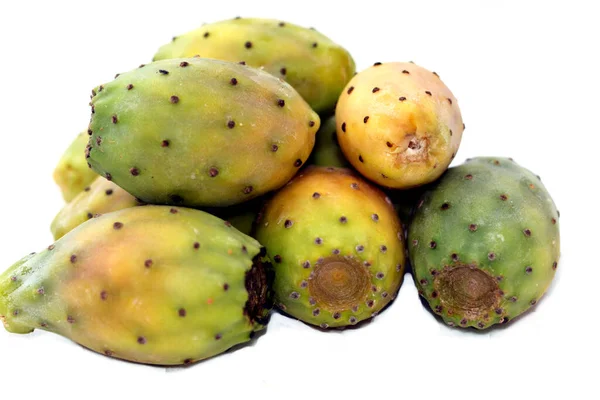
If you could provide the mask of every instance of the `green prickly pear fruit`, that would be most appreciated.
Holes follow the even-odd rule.
[[[87,132],[81,132],[75,139],[63,154],[53,173],[53,179],[59,187],[65,201],[69,202],[73,199],[96,179],[98,175],[93,170],[89,168],[84,155],[85,149],[89,139]]]
[[[313,165],[329,167],[350,168],[351,166],[346,159],[337,141],[335,116],[332,116],[322,123],[320,128],[316,136],[316,141],[308,163]]]
[[[448,170],[446,174],[423,195],[409,228],[409,252],[415,280],[420,293],[428,302],[432,310],[451,326],[484,328],[513,319],[537,303],[546,291],[554,277],[560,254],[558,212],[552,199],[539,178],[510,159],[480,157]]]
[[[266,247],[269,257],[273,261],[274,281],[273,290],[277,306],[290,315],[303,321],[323,328],[348,326],[370,318],[383,309],[396,295],[402,283],[405,264],[404,238],[401,225],[390,200],[379,189],[363,180],[351,170],[310,166],[281,190],[268,202],[257,220],[256,238]]]
[[[249,18],[239,18],[205,25],[195,30],[174,38],[172,42],[162,46],[154,56],[154,60],[198,56],[235,62],[243,61],[252,67],[261,68],[279,78],[283,79],[293,86],[315,111],[321,114],[333,111],[340,93],[355,71],[355,64],[348,51],[317,31],[277,20]]]
[[[40,253],[26,257],[0,275],[0,318],[9,332],[26,333],[36,329],[43,329],[66,337],[94,351],[121,359],[147,364],[172,365],[189,363],[219,354],[237,344],[248,341],[255,331],[263,329],[267,322],[269,301],[266,270],[262,262],[261,245],[220,219],[202,211],[183,208],[147,205],[109,213],[85,222]]]
[[[216,60],[193,58],[159,61],[120,75],[113,81],[96,89],[92,102],[91,138],[87,150],[88,160],[94,170],[146,203],[184,205],[192,207],[226,206],[246,201],[278,188],[289,181],[308,157],[314,145],[314,137],[321,120],[292,87],[267,73],[247,66]]]
[[[97,177],[95,181],[70,202],[64,206],[54,219],[51,225],[51,231],[56,241],[76,227],[95,216],[144,204],[112,182],[108,181],[102,177]]]
[[[408,189],[432,182],[441,176],[455,156],[460,144],[464,126],[457,100],[435,72],[431,72],[412,63],[378,63],[356,75],[347,85],[337,104],[336,114],[338,141],[347,159],[362,175],[383,186],[398,189]]]

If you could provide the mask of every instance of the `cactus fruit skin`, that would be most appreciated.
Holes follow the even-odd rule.
[[[560,255],[560,242],[558,212],[549,193],[536,175],[507,158],[478,157],[451,169],[422,197],[409,229],[408,246],[415,279],[419,292],[428,302],[432,310],[451,326],[485,328],[511,320],[524,312],[539,301],[553,279]]]
[[[391,203],[379,189],[363,180],[351,170],[310,166],[270,199],[258,218],[255,237],[265,246],[272,263],[274,274],[273,291],[276,305],[290,315],[307,323],[326,328],[349,326],[370,318],[383,309],[396,295],[402,283],[405,264],[404,238],[401,225]]]
[[[97,352],[118,358],[146,364],[169,365],[183,364],[211,357],[248,340],[255,331],[263,329],[267,322],[269,302],[266,268],[261,262],[261,246],[257,241],[243,234],[222,220],[202,211],[176,207],[150,205],[116,211],[85,222],[40,253],[26,257],[0,275],[0,318],[9,332],[26,333],[36,329],[43,329],[66,337]]]
[[[179,205],[193,207],[226,206],[243,202],[280,187],[289,181],[308,157],[314,145],[314,136],[320,125],[320,118],[289,85],[265,72],[239,64],[216,60],[193,58],[159,61],[120,75],[113,81],[94,90],[92,101],[91,137],[87,150],[88,161],[97,172],[146,203]]]
[[[140,201],[118,186],[102,177],[98,176],[94,182],[86,188],[70,202],[64,206],[54,219],[51,225],[51,231],[55,240],[57,240],[76,227],[95,216],[136,206],[143,205]]]
[[[75,139],[63,154],[53,173],[53,179],[59,187],[65,201],[69,202],[94,181],[98,175],[88,167],[84,154],[89,139],[87,132],[81,132]]]
[[[400,189],[408,189],[434,181],[442,175],[455,156],[460,144],[464,126],[457,100],[436,74],[412,63],[378,63],[357,74],[347,85],[338,102],[336,110],[337,131],[339,144],[350,163],[365,177],[385,187]]]
[[[355,63],[348,51],[317,31],[277,20],[249,18],[241,18],[208,24],[180,36],[175,37],[172,42],[160,47],[153,60],[197,56],[235,62],[243,61],[252,67],[261,68],[279,78],[283,79],[293,86],[315,111],[321,114],[333,111],[337,100],[342,90],[355,72]]]
[[[351,166],[346,159],[337,141],[335,116],[332,116],[323,122],[318,132],[317,132],[315,145],[307,164],[328,167],[351,168]]]

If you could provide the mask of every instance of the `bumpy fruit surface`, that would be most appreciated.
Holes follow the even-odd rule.
[[[332,167],[347,168],[351,167],[344,155],[338,143],[337,138],[335,117],[333,116],[321,124],[319,131],[317,132],[315,145],[308,162],[310,164],[319,166]]]
[[[319,118],[291,86],[267,73],[247,66],[216,60],[195,58],[159,61],[120,75],[113,81],[96,89],[92,102],[92,120],[90,128],[93,132],[87,150],[88,160],[96,171],[146,203],[197,206],[225,206],[246,201],[280,187],[289,181],[308,157],[314,145],[314,136],[320,125]]]
[[[403,189],[415,187],[434,181],[447,169],[459,148],[464,127],[457,100],[436,74],[414,64],[398,63],[377,64],[359,73],[348,83],[337,104],[336,114],[338,141],[349,162],[364,176],[385,187]]]
[[[559,261],[560,245],[558,214],[552,199],[538,177],[509,159],[480,157],[473,159],[460,166],[452,168],[423,196],[409,228],[409,250],[416,283],[420,294],[429,302],[430,308],[452,326],[484,328],[513,319],[537,303],[550,285]]]
[[[59,187],[65,201],[69,202],[94,181],[98,176],[87,164],[84,153],[89,139],[87,132],[81,132],[75,139],[63,154],[53,173],[54,180]]]
[[[38,254],[27,256],[0,275],[0,318],[9,332],[27,333],[39,328],[59,334],[97,352],[121,359],[150,364],[171,365],[188,363],[214,356],[237,344],[248,341],[253,332],[263,328],[268,314],[268,294],[265,268],[261,262],[261,245],[215,216],[196,210],[164,206],[146,206],[125,209],[100,216],[84,223]]]
[[[340,93],[355,71],[355,64],[348,51],[317,31],[277,20],[245,18],[240,18],[205,25],[195,30],[174,38],[172,42],[161,47],[154,57],[154,60],[198,56],[235,62],[243,61],[253,67],[261,68],[277,77],[285,80],[293,86],[315,111],[322,113],[333,111],[335,104]]]
[[[274,291],[277,306],[287,313],[305,322],[325,328],[352,325],[373,316],[381,310],[396,296],[403,279],[405,257],[404,242],[401,225],[391,203],[381,191],[363,180],[349,170],[310,166],[275,195],[263,210],[257,224],[256,238],[266,247],[274,269]]]
[[[51,231],[55,240],[57,240],[76,227],[95,216],[144,204],[112,182],[108,181],[102,177],[97,177],[95,181],[88,187],[87,187],[61,210],[54,219],[51,225]]]

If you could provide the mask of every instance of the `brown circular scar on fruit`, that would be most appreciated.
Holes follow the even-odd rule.
[[[371,278],[368,269],[361,263],[352,258],[348,258],[337,256],[331,256],[320,261],[315,265],[314,270],[309,279],[308,289],[311,296],[324,308],[330,311],[343,311],[349,309],[355,304],[364,302],[368,295],[371,284],[370,282]]]
[[[502,299],[502,295],[496,279],[487,273],[473,265],[460,264],[456,267],[452,268],[446,268],[442,271],[436,274],[433,282],[435,291],[438,293],[440,302],[445,308],[453,310],[469,320],[479,320],[487,313],[496,310]]]

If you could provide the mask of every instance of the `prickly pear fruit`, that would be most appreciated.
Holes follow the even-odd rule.
[[[309,324],[318,325],[324,328],[352,325],[373,316],[383,309],[396,295],[402,283],[405,263],[404,238],[400,222],[389,200],[381,191],[360,178],[350,170],[310,166],[276,194],[266,205],[257,221],[256,237],[266,248],[273,263],[274,277],[273,289],[277,306],[289,314]]]
[[[159,61],[120,75],[113,81],[94,90],[92,104],[91,138],[87,150],[88,161],[96,171],[144,202],[156,204],[176,204],[196,207],[207,206],[225,206],[243,202],[280,187],[289,181],[308,157],[314,145],[314,136],[320,125],[319,117],[289,85],[267,73],[247,66],[216,60],[194,58]]]
[[[355,72],[355,64],[349,52],[317,31],[277,20],[246,18],[239,18],[205,25],[195,30],[174,38],[172,42],[161,47],[154,57],[154,60],[196,56],[235,62],[243,61],[253,67],[261,68],[277,77],[285,80],[294,87],[315,111],[322,113],[333,111],[336,102],[343,88]]]
[[[391,188],[406,189],[422,185],[436,180],[447,168],[458,150],[464,128],[457,100],[436,74],[414,64],[398,63],[378,63],[356,75],[347,85],[337,104],[336,114],[338,141],[347,159],[361,174],[380,185]]]
[[[552,199],[539,178],[510,159],[481,157],[473,159],[460,166],[451,168],[431,189],[425,192],[409,228],[409,251],[415,279],[419,292],[428,302],[431,308],[450,325],[483,329],[516,317],[538,302],[552,281],[560,255],[560,244],[558,214]]]
[[[98,175],[88,167],[84,154],[89,139],[87,132],[81,132],[70,145],[64,153],[54,171],[53,176],[54,180],[59,187],[66,202],[70,202],[74,198],[97,178]]]
[[[108,181],[104,178],[98,176],[97,179],[70,202],[64,206],[54,219],[51,225],[51,231],[55,240],[57,240],[76,227],[95,216],[144,204],[112,182]]]
[[[309,164],[313,165],[329,167],[349,168],[351,167],[344,155],[337,141],[336,124],[334,115],[321,124],[319,131],[317,132],[315,145],[308,161]]]
[[[248,340],[254,332],[264,327],[268,311],[268,294],[265,268],[261,263],[261,246],[257,241],[241,233],[220,219],[202,211],[174,207],[149,205],[116,211],[85,222],[40,253],[26,257],[0,275],[0,318],[9,332],[26,333],[38,328],[59,334],[97,352],[118,358],[148,364],[171,365],[187,363],[211,357]]]

